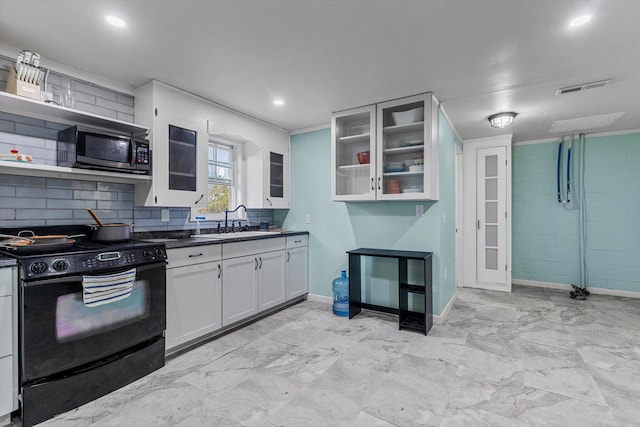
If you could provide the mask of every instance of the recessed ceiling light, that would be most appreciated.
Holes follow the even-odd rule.
[[[279,99],[274,99],[273,104],[277,106],[281,106],[284,105],[284,101],[285,100],[277,98]]]
[[[118,17],[111,15],[110,15],[105,18],[108,23],[114,26],[119,27],[123,27],[126,25],[124,20]]]
[[[578,27],[583,25],[587,23],[591,20],[591,15],[582,15],[573,19],[569,22],[569,26],[572,27]]]

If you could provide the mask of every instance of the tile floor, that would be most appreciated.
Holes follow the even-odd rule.
[[[75,410],[62,414],[43,425],[50,426],[387,426],[396,425],[463,426],[640,426],[640,300],[593,295],[586,301],[571,301],[567,292],[516,286],[512,294],[466,289],[460,290],[454,307],[443,324],[435,325],[428,336],[397,330],[395,317],[366,311],[351,320],[334,316],[329,305],[306,301],[167,361],[166,367],[122,389]]]

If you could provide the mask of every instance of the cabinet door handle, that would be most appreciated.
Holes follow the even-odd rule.
[[[194,204],[197,204],[203,199],[204,195],[205,194],[201,194],[200,198],[194,202],[196,203]]]
[[[301,240],[295,240],[294,243],[300,243],[303,241]]]
[[[287,251],[287,260],[285,261],[289,262],[290,260],[290,253],[291,252]]]
[[[216,277],[221,278],[221,264],[218,264],[218,276]]]
[[[203,256],[203,253],[199,253],[197,254],[190,254],[189,257],[190,258],[196,257]]]
[[[257,270],[258,268],[258,258],[256,258],[258,257],[254,258],[255,263],[254,270]]]
[[[259,257],[259,269],[263,268],[262,267],[262,259],[263,258]]]
[[[372,176],[371,181],[371,190],[374,191],[375,189],[375,180]]]
[[[272,206],[273,205],[270,199],[268,198],[266,198],[266,201],[269,202],[269,206]]]
[[[382,178],[378,177],[378,190],[381,190],[381,179]]]
[[[477,229],[480,230],[480,220],[477,220]]]

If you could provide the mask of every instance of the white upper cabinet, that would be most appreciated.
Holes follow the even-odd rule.
[[[149,137],[152,147],[152,183],[136,186],[136,204],[146,206],[171,206],[190,207],[206,201],[207,178],[206,167],[208,136],[206,130],[206,122],[196,110],[188,98],[183,95],[180,91],[155,81],[151,81],[136,89],[135,100],[135,114],[137,122],[150,128]]]
[[[428,93],[351,110],[334,113],[332,117],[332,174],[333,201],[392,200],[437,200],[439,196],[438,171],[438,104],[432,94]]]
[[[262,147],[248,140],[245,145],[247,182],[246,189],[246,204],[248,208],[289,208],[290,204],[289,173],[289,149],[288,144],[282,143],[275,147]]]
[[[376,170],[375,165],[376,152],[375,135],[375,105],[334,113],[332,117],[332,193],[334,201],[374,200],[376,196],[375,185]]]

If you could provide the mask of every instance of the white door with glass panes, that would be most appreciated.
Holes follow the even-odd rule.
[[[511,192],[511,134],[492,137],[465,140],[463,148],[463,198],[464,208],[462,214],[462,286],[511,292],[511,222],[510,218]]]
[[[506,226],[506,151],[505,147],[477,149],[477,257],[477,281],[496,284],[506,284],[506,277],[508,272],[505,246]]]

